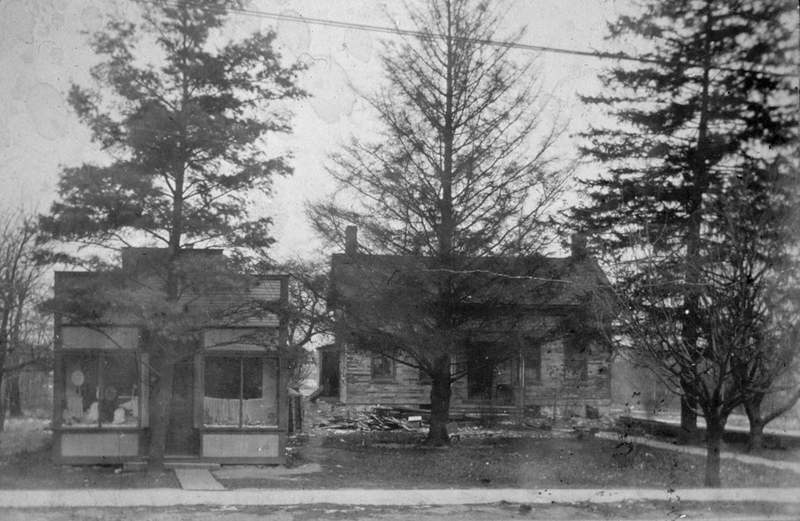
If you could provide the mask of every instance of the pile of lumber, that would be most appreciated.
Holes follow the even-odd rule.
[[[404,430],[409,431],[415,431],[422,426],[422,416],[413,414],[403,410],[384,408],[375,408],[368,411],[351,412],[347,417],[336,416],[327,421],[323,421],[319,426],[326,429],[345,430],[374,431]]]

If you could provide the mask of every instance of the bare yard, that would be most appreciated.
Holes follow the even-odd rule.
[[[465,438],[444,449],[430,448],[416,444],[414,437],[382,433],[348,433],[314,437],[293,449],[296,464],[318,463],[322,470],[316,473],[260,479],[221,479],[225,485],[231,487],[333,488],[344,487],[394,488],[474,487],[577,488],[610,487],[649,487],[682,488],[703,486],[703,458],[626,443],[591,438],[577,439],[571,436],[559,436],[545,431],[524,433],[500,433]],[[723,461],[723,486],[734,487],[800,486],[800,475],[762,466]]]
[[[403,432],[355,432],[320,434],[297,440],[290,449],[292,466],[314,471],[245,473],[246,479],[231,479],[236,473],[220,472],[218,479],[229,488],[255,487],[270,488],[337,488],[354,487],[377,488],[504,487],[544,488],[631,487],[683,488],[702,486],[703,458],[628,443],[591,438],[578,439],[567,433],[541,430],[474,432],[457,440],[448,448],[430,448],[418,444],[419,434]],[[80,488],[88,487],[117,488],[179,487],[172,472],[124,472],[116,466],[57,466],[51,462],[50,435],[45,423],[37,420],[26,420],[10,424],[0,436],[0,489]],[[763,466],[722,461],[722,486],[734,487],[800,486],[800,475]],[[787,459],[788,451],[771,451],[765,456]]]
[[[93,488],[146,488],[179,487],[178,483],[172,471],[154,472],[122,472],[118,466],[70,466],[53,464],[51,457],[52,443],[51,432],[47,430],[48,422],[35,419],[8,420],[4,433],[0,433],[0,489]]]

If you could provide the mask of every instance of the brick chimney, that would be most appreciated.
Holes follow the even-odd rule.
[[[345,254],[352,256],[356,254],[358,249],[357,226],[351,225],[346,227],[345,234]]]
[[[571,257],[578,259],[585,257],[587,254],[587,240],[585,235],[581,233],[574,233],[571,237]]]

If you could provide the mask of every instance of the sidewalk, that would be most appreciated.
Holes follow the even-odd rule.
[[[680,425],[680,414],[674,414],[665,413],[657,414],[647,414],[641,411],[620,411],[619,416],[629,416],[633,418],[645,420],[656,421],[672,425]],[[748,433],[749,429],[746,416],[740,415],[731,415],[724,429],[728,432],[734,431],[735,432]],[[764,428],[764,433],[782,436],[796,437],[800,438],[800,430],[795,428],[779,427],[773,422]],[[697,426],[705,429],[705,420],[701,415],[697,419]]]
[[[613,441],[628,442],[649,446],[655,448],[706,457],[706,448],[700,447],[680,445],[656,440],[644,437],[627,435],[622,436],[618,433],[612,432],[597,432],[596,437]],[[721,459],[730,459],[738,461],[742,463],[761,465],[776,469],[787,470],[800,474],[800,463],[788,461],[774,460],[756,456],[725,451],[721,451],[720,454]]]
[[[199,491],[175,489],[138,489],[6,490],[0,491],[0,508],[148,507],[190,506],[209,505],[270,506],[324,504],[372,506],[434,506],[490,504],[503,502],[527,504],[576,503],[610,503],[654,501],[683,502],[744,502],[800,504],[800,488],[744,488],[740,489],[688,489],[672,491],[661,489],[546,489],[534,490],[512,489],[437,489],[415,490],[350,489],[305,490],[245,489],[218,491]]]

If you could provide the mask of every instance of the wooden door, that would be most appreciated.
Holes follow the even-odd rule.
[[[198,433],[193,424],[194,418],[193,389],[194,385],[194,368],[192,362],[182,362],[175,365],[173,379],[173,393],[169,416],[166,443],[166,454],[171,455],[199,455]]]

